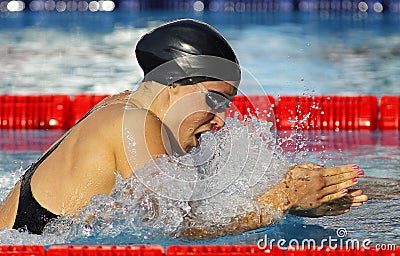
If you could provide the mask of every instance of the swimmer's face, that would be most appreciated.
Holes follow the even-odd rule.
[[[199,146],[199,139],[202,133],[212,130],[215,127],[222,127],[225,123],[225,114],[229,101],[233,96],[235,92],[235,87],[230,83],[222,81],[207,81],[200,84],[171,87],[170,97],[171,99],[170,106],[165,116],[164,123],[170,128],[173,135],[179,143],[181,151],[188,152],[194,147]]]

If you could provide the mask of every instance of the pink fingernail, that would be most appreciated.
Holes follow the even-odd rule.
[[[359,180],[357,178],[353,178],[352,180],[353,182],[357,182]]]
[[[363,176],[365,172],[363,171],[365,170],[359,170],[358,172],[358,176],[359,175]]]
[[[340,192],[343,194],[346,194],[348,191],[348,189],[344,189]]]
[[[354,169],[359,169],[359,166],[355,164],[351,167]]]

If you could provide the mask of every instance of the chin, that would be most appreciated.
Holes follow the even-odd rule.
[[[193,148],[196,148],[193,146],[187,146],[185,151],[186,153],[190,152]]]
[[[189,145],[185,148],[185,152],[188,153],[194,148],[196,148],[200,145],[191,146],[193,145]]]

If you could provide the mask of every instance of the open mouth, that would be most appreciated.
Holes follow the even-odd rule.
[[[194,135],[196,140],[196,144],[198,144],[195,146],[199,146],[199,145],[201,141],[201,135],[205,132],[207,131],[203,131],[201,132],[195,133],[195,135]]]

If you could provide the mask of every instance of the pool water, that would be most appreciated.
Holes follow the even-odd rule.
[[[73,13],[33,13],[0,13],[0,94],[28,94],[51,93],[75,94],[80,93],[113,93],[135,88],[142,76],[133,52],[136,41],[147,31],[165,21],[186,17],[203,20],[215,26],[231,43],[236,52],[243,67],[259,81],[266,93],[274,95],[331,94],[351,95],[372,94],[379,96],[387,94],[400,94],[398,83],[400,76],[400,19],[397,15],[382,14],[294,13],[245,13],[241,14],[225,13],[137,12],[133,13],[123,12],[85,14]],[[266,235],[272,239],[311,238],[319,240],[336,235],[337,228],[345,228],[349,238],[371,239],[373,243],[399,243],[400,225],[399,183],[400,157],[399,139],[397,130],[395,134],[374,132],[347,132],[320,134],[313,134],[309,137],[296,135],[297,150],[285,149],[281,154],[291,162],[314,161],[328,166],[358,162],[367,174],[358,184],[371,198],[365,205],[341,216],[309,219],[290,216],[278,217],[276,225],[238,235],[198,241],[194,243],[237,244],[253,244]],[[4,230],[0,234],[0,244],[36,243],[48,245],[56,243],[77,244],[115,244],[156,243],[164,245],[194,242],[171,238],[187,205],[162,201],[166,213],[175,214],[170,223],[161,218],[155,223],[159,226],[124,229],[126,223],[134,227],[145,223],[145,219],[128,219],[122,214],[118,221],[108,221],[108,209],[115,209],[111,202],[116,200],[121,203],[127,203],[117,192],[108,198],[97,198],[75,224],[70,218],[56,224],[61,230],[58,234],[55,228],[42,237]],[[16,131],[0,130],[1,137],[0,162],[0,196],[3,200],[25,168],[39,156],[63,132],[55,131]],[[226,194],[222,201],[211,202],[214,216],[220,215],[222,219],[240,209],[218,206],[218,202],[228,202]],[[265,179],[265,186],[269,186],[287,169],[287,164],[270,169],[271,180]],[[249,196],[238,183],[232,188],[242,193],[244,197],[235,198],[232,203],[244,203]],[[143,194],[150,202],[141,209],[126,205],[134,213],[144,209],[149,213],[152,208],[151,198]],[[102,210],[94,220],[86,218],[100,206]],[[134,180],[120,181],[119,185],[136,185]],[[71,224],[73,228],[64,233],[61,226]],[[250,139],[250,148],[260,146]],[[268,152],[263,152],[263,159],[269,159]],[[162,229],[171,231],[166,234],[158,234]],[[317,145],[318,150],[303,145]],[[221,155],[232,153],[225,149]],[[257,130],[249,133],[258,136]],[[395,141],[390,146],[385,141]]]
[[[289,215],[277,219],[276,225],[237,235],[204,240],[193,241],[173,238],[174,230],[179,223],[170,223],[162,228],[171,229],[169,234],[158,234],[159,229],[144,229],[134,232],[130,229],[117,232],[119,218],[112,219],[112,227],[103,228],[104,223],[96,219],[94,226],[99,225],[99,230],[82,228],[81,223],[74,223],[76,230],[64,233],[60,231],[56,232],[52,231],[42,236],[23,234],[12,231],[3,231],[0,235],[0,243],[37,243],[47,245],[56,243],[69,244],[112,244],[155,243],[163,245],[192,243],[201,244],[254,244],[267,235],[269,239],[312,239],[319,241],[332,237],[338,239],[336,232],[339,229],[345,229],[347,233],[346,239],[371,240],[372,244],[398,244],[400,236],[399,230],[400,194],[400,145],[386,146],[384,142],[393,137],[393,133],[365,132],[334,132],[302,137],[298,144],[307,145],[301,150],[294,152],[288,148],[284,149],[284,154],[293,161],[311,161],[324,164],[328,166],[349,163],[357,163],[365,170],[366,176],[360,180],[358,185],[370,199],[363,207],[353,208],[350,212],[340,216],[316,218],[302,218]],[[10,149],[0,151],[0,162],[1,198],[4,198],[9,190],[18,179],[22,171],[26,167],[39,156],[41,152],[33,149],[23,151]],[[370,139],[363,142],[357,143],[350,146],[339,143],[333,148],[329,146],[329,141],[357,140],[357,136]],[[51,143],[53,138],[45,131],[36,131],[34,137],[42,139],[42,143]],[[92,214],[100,207],[106,207],[100,201],[109,199],[101,198],[98,202],[92,202],[92,207],[85,211]],[[166,207],[165,215],[176,213],[172,206]],[[68,219],[63,223],[57,223],[56,227],[61,231],[64,223],[71,224]],[[313,150],[311,146],[316,143],[322,146],[322,150]],[[17,138],[22,131],[13,131]],[[122,199],[118,196],[112,198],[108,201]],[[105,215],[97,215],[100,220]],[[225,208],[214,208],[221,211]],[[218,214],[228,214],[227,211]],[[176,209],[181,208],[175,205]],[[179,219],[179,214],[175,216]]]

